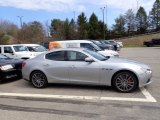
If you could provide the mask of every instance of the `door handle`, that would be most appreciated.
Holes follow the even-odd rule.
[[[73,64],[72,67],[72,68],[76,68]]]
[[[44,64],[45,67],[51,66],[48,64]]]

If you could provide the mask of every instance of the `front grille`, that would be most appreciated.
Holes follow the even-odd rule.
[[[148,83],[152,80],[150,79],[148,79],[147,82]]]
[[[19,64],[15,64],[15,69],[20,70],[22,69],[22,63],[17,63]]]

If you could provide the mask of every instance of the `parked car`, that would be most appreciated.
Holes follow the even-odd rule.
[[[97,40],[91,40],[91,42],[92,42],[102,49],[103,50],[107,50],[105,49],[110,50],[114,50],[114,46],[109,44],[105,44]]]
[[[95,51],[107,57],[110,56],[117,56],[115,57],[119,56],[119,53],[115,51],[111,50],[103,50],[98,46],[92,42],[88,40],[67,40],[65,41],[56,41],[50,42],[49,47],[50,50],[60,48],[86,48],[90,50]]]
[[[23,76],[24,79],[30,81],[33,85],[33,86],[37,88],[41,88],[46,87],[48,83],[61,83],[76,84],[99,85],[113,86],[115,89],[121,92],[130,92],[138,88],[149,84],[153,81],[151,81],[152,72],[150,67],[142,63],[131,60],[114,57],[107,58],[100,54],[96,52],[88,50],[88,49],[69,48],[67,49],[56,49],[56,50],[41,54],[35,58],[24,61],[22,70]]]
[[[0,82],[7,79],[15,77],[22,77],[21,68],[22,70],[22,62],[25,60],[20,59],[16,59],[10,58],[4,55],[0,54]]]
[[[6,55],[7,56],[11,58],[24,59],[29,59],[35,57],[31,52],[29,52],[28,48],[24,46],[19,44],[14,44],[16,45],[0,45],[0,54]]]
[[[36,44],[20,44],[22,45],[28,48],[28,49],[32,54],[32,55],[36,56],[42,53],[47,51],[48,50],[44,47],[40,45]]]
[[[123,46],[123,42],[121,42],[117,41],[117,42],[122,49]]]
[[[104,43],[113,45],[115,50],[115,51],[119,51],[121,47],[120,46],[116,41],[112,40],[104,40]]]
[[[49,43],[51,42],[43,42],[39,44],[41,45],[47,49],[48,51],[49,49]]]
[[[157,46],[155,45],[160,45],[160,39],[153,39],[150,41],[144,41],[144,43],[142,43],[148,47]]]

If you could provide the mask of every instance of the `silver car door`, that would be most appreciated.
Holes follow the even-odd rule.
[[[58,52],[53,52],[46,55],[46,61],[44,65],[47,76],[51,83],[52,81],[54,82],[63,83],[67,83],[68,81],[68,67],[65,60],[65,51],[56,51]]]
[[[70,68],[69,71],[69,76],[70,82],[81,83],[86,83],[84,84],[90,83],[94,83],[99,84],[100,75],[99,72],[99,66],[98,62],[94,62],[90,63],[89,62],[85,62],[85,58],[87,57],[89,57],[84,54],[80,52],[74,51],[68,51],[67,54],[68,60],[67,64],[68,64]]]

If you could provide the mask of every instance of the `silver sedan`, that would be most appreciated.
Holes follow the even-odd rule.
[[[107,58],[98,53],[85,49],[71,48],[73,49],[59,49],[41,54],[35,58],[28,60],[23,63],[23,70],[22,68],[23,78],[26,80],[30,80],[33,85],[33,86],[37,88],[41,88],[46,87],[48,83],[61,83],[76,84],[99,85],[113,86],[115,89],[121,92],[130,92],[138,88],[149,84],[153,81],[151,81],[152,72],[150,68],[146,65],[142,63],[126,59],[114,57]]]

